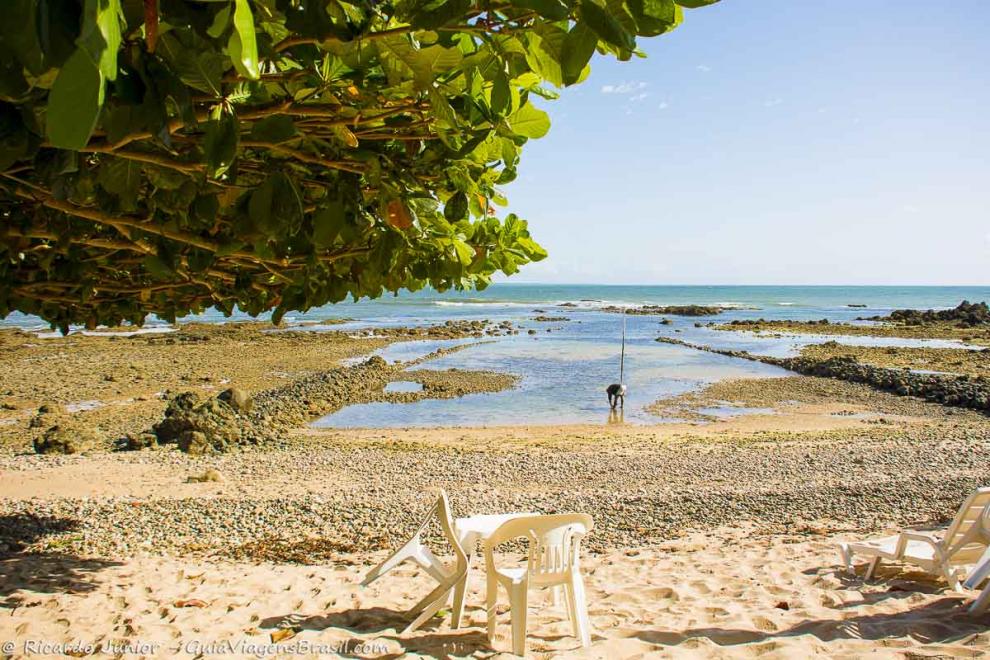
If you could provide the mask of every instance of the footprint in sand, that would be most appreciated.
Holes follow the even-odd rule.
[[[757,616],[752,618],[753,625],[759,630],[765,632],[775,632],[779,630],[779,626],[771,620],[762,616]]]
[[[663,600],[667,600],[675,603],[681,599],[677,592],[670,588],[666,587],[656,587],[645,590],[644,594],[650,601]]]

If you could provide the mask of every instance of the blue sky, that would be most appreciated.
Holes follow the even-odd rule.
[[[531,232],[551,253],[546,261],[526,267],[512,282],[668,284],[990,284],[990,38],[990,1],[966,0],[942,3],[901,0],[807,2],[790,0],[724,0],[718,5],[686,12],[685,22],[671,34],[639,41],[648,58],[622,63],[596,56],[589,80],[543,105],[554,122],[549,135],[526,146],[518,180],[505,188],[512,210],[530,221]]]

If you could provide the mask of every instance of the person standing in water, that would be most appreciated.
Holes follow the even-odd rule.
[[[624,410],[624,398],[628,388],[623,384],[616,383],[608,386],[606,390],[609,404],[612,410],[615,410],[617,405]]]

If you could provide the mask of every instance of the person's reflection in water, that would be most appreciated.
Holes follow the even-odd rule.
[[[611,410],[610,408],[607,424],[620,424],[624,423],[624,410],[621,408],[617,409],[613,408]]]

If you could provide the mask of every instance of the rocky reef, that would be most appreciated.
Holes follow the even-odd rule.
[[[863,317],[858,320],[865,320],[901,323],[907,325],[923,325],[944,322],[953,322],[962,327],[973,327],[990,325],[990,309],[986,302],[971,303],[965,300],[956,307],[948,310],[925,310],[905,309],[895,310],[888,316]]]
[[[834,378],[868,385],[875,388],[905,396],[913,396],[945,405],[969,408],[982,411],[990,411],[990,377],[964,375],[925,373],[903,369],[894,369],[865,364],[850,356],[835,356],[824,359],[817,359],[804,356],[781,358],[751,354],[746,351],[724,350],[667,337],[659,337],[656,341],[774,365],[805,375]]]
[[[615,306],[605,306],[602,311],[616,313],[625,313],[633,315],[669,315],[694,317],[718,315],[724,311],[722,307],[712,306],[690,305],[668,306],[646,305],[636,307],[626,308]]]

